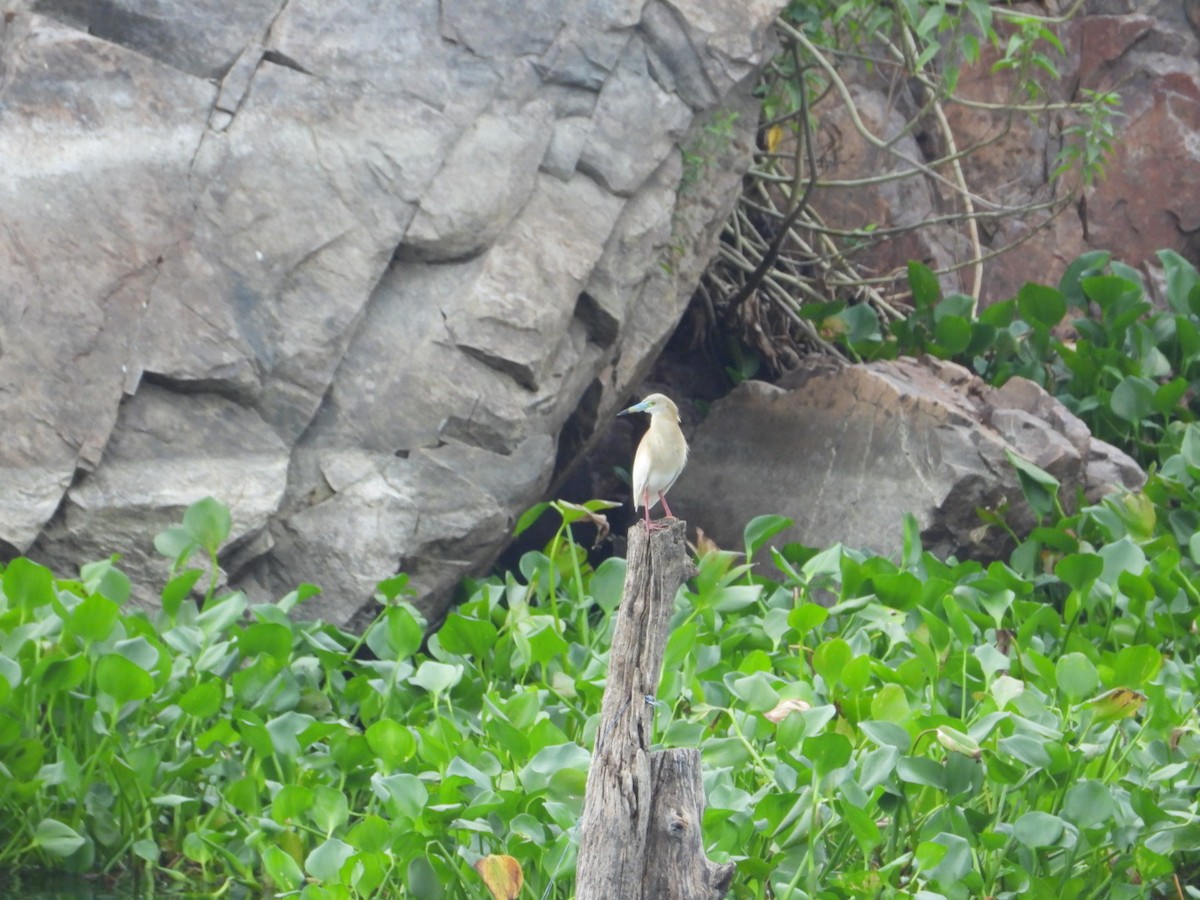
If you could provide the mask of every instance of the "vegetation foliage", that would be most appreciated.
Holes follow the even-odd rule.
[[[1027,283],[1014,298],[992,305],[975,317],[971,298],[957,293],[943,297],[936,275],[918,262],[908,264],[914,311],[905,319],[886,326],[869,305],[815,304],[802,311],[854,358],[876,359],[925,353],[960,362],[996,386],[1017,375],[1039,383],[1087,422],[1093,435],[1127,449],[1146,466],[1159,460],[1171,421],[1194,422],[1200,400],[1200,275],[1193,265],[1174,251],[1164,250],[1158,254],[1163,267],[1165,308],[1156,309],[1149,299],[1140,273],[1099,250],[1082,255],[1068,267],[1057,287]],[[1057,336],[1066,325],[1071,338]]]
[[[1200,724],[1196,713],[1200,551],[1200,428],[1174,384],[1195,378],[1197,273],[1167,256],[1171,310],[1148,312],[1132,272],[1095,255],[1076,264],[1058,289],[1029,286],[1003,310],[976,320],[917,266],[912,271],[917,314],[887,335],[838,310],[849,346],[865,356],[925,350],[961,357],[989,377],[1034,376],[1155,462],[1146,488],[1067,514],[1053,477],[1015,459],[1040,525],[1005,562],[942,561],[922,550],[915,521],[909,520],[899,561],[842,547],[769,546],[787,520],[765,515],[747,525],[743,548],[700,547],[697,575],[679,593],[656,707],[658,744],[701,748],[708,805],[703,826],[710,858],[737,862],[734,898],[1196,897],[1200,858]],[[518,571],[467,583],[467,598],[432,636],[407,597],[403,574],[380,585],[381,614],[362,636],[299,617],[312,585],[261,605],[217,587],[217,554],[231,527],[227,510],[211,498],[197,503],[155,545],[173,564],[157,610],[137,609],[116,558],[83,566],[77,577],[59,577],[26,558],[8,563],[0,578],[0,868],[135,876],[144,883],[216,894],[349,898],[386,891],[419,898],[570,897],[588,755],[595,738],[614,611],[621,598],[626,563],[615,557],[593,567],[571,530],[611,504],[543,504],[522,520],[556,514],[561,525],[545,551],[525,554]],[[1091,303],[1073,346],[1052,337],[1050,328]],[[772,577],[745,560],[769,552]]]
[[[1060,50],[1052,19],[982,2],[793,3],[778,24],[784,47],[762,88],[768,120],[752,184],[726,232],[723,269],[709,271],[707,290],[736,317],[752,295],[813,343],[869,359],[923,351],[959,360],[995,383],[1020,374],[1046,386],[1105,436],[1153,467],[1146,489],[1065,515],[1054,478],[1015,459],[1041,524],[1004,563],[942,561],[923,551],[911,519],[898,562],[847,548],[770,547],[771,579],[748,563],[788,522],[768,515],[748,524],[742,549],[700,548],[697,576],[679,593],[657,706],[659,743],[702,749],[708,807],[703,824],[710,858],[736,861],[735,898],[1200,897],[1200,723],[1196,715],[1200,540],[1200,432],[1193,404],[1200,347],[1200,278],[1183,259],[1165,252],[1169,309],[1151,311],[1138,273],[1097,253],[1078,260],[1057,288],[1034,286],[977,316],[981,219],[1017,214],[969,187],[945,109],[958,102],[959,73],[991,50],[995,71],[1012,73],[1007,115],[1064,115],[1066,139],[1057,170],[1094,178],[1113,139],[1114,94],[1083,92],[1080,105],[1046,100]],[[612,558],[593,568],[571,529],[607,504],[539,506],[523,523],[552,509],[562,524],[546,551],[526,554],[518,571],[467,584],[467,598],[432,636],[407,597],[403,574],[378,586],[382,612],[362,636],[301,618],[309,584],[270,604],[219,589],[218,555],[231,527],[227,509],[207,498],[155,542],[173,566],[156,610],[137,608],[115,556],[65,578],[20,557],[0,574],[0,870],[127,875],[149,886],[219,894],[349,898],[386,891],[424,898],[570,897],[589,749],[595,737],[614,611],[621,598],[625,562]],[[897,234],[870,223],[849,231],[828,227],[807,203],[822,177],[812,108],[826,96],[841,97],[862,140],[895,158],[897,135],[877,136],[861,121],[841,73],[853,64],[912,94],[903,135],[926,130],[939,153],[895,176],[931,179],[966,234],[976,275],[971,295],[942,296],[934,272],[910,265],[911,316],[849,262],[854,251]],[[1077,341],[1054,336],[1071,312]],[[1066,190],[1046,203],[1049,212],[1070,201]]]
[[[1085,84],[1069,100],[1058,86],[1066,51],[1057,31],[1083,7],[1076,1],[1060,15],[981,0],[948,3],[925,0],[793,0],[775,23],[781,48],[759,84],[763,116],[755,159],[736,209],[725,226],[717,260],[707,270],[692,305],[697,318],[733,347],[713,347],[719,356],[738,355],[751,347],[753,360],[776,374],[796,367],[802,348],[836,354],[838,345],[814,327],[806,307],[832,300],[868,305],[886,322],[902,321],[910,311],[903,270],[881,271],[873,248],[923,232],[945,250],[937,273],[959,278],[974,307],[981,295],[984,262],[1033,237],[1078,200],[1080,190],[1100,178],[1118,132],[1120,96]],[[1031,120],[1033,130],[1046,136],[1048,182],[1035,198],[1015,201],[1009,185],[972,183],[972,160],[1012,142],[1017,127]],[[712,139],[712,126],[684,161],[695,168]],[[1005,245],[1003,222],[1022,220],[1016,241]],[[853,220],[880,206],[888,207],[887,220]],[[909,203],[929,204],[924,212],[907,208]]]

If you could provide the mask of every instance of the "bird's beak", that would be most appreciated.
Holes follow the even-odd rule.
[[[648,407],[646,401],[642,401],[618,413],[618,416],[641,412],[645,412]]]

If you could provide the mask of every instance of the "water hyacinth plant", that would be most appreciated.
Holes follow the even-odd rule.
[[[1200,733],[1195,711],[1195,558],[1156,514],[1153,499],[1191,491],[1200,468],[1169,459],[1145,496],[1111,499],[1041,532],[1010,564],[944,563],[921,551],[912,522],[901,562],[837,548],[775,548],[773,581],[757,575],[738,553],[713,548],[699,557],[697,577],[679,594],[659,699],[659,742],[702,749],[708,805],[704,824],[711,857],[738,863],[732,897],[1140,897],[1189,895],[1200,849],[1196,783]],[[78,873],[129,873],[163,888],[315,898],[390,894],[417,897],[570,897],[582,791],[602,693],[611,614],[620,599],[625,563],[613,558],[593,569],[570,533],[577,509],[563,505],[563,525],[545,553],[529,553],[517,573],[471,583],[471,595],[424,644],[424,622],[404,598],[403,576],[381,586],[382,613],[362,636],[291,617],[310,587],[268,605],[213,591],[198,605],[184,589],[204,577],[184,568],[167,583],[158,613],[128,607],[129,584],[113,560],[85,566],[77,579],[62,579],[24,558],[5,567],[0,620],[0,862],[6,869],[59,868]],[[224,509],[204,500],[180,526],[203,551],[224,539]],[[745,552],[761,548],[787,521],[765,516],[747,527]],[[1190,425],[1180,443],[1200,441]]]
[[[789,522],[769,515],[752,520],[737,551],[700,541],[696,574],[678,594],[656,708],[656,743],[701,749],[707,804],[703,825],[708,857],[738,866],[730,896],[738,898],[1200,898],[1200,720],[1196,717],[1200,540],[1200,426],[1192,421],[1200,287],[1191,266],[1167,256],[1169,311],[1149,312],[1134,273],[1096,256],[1072,268],[1058,290],[1030,288],[990,319],[968,320],[916,272],[914,322],[882,345],[857,347],[883,356],[909,344],[960,358],[985,375],[1034,375],[1151,466],[1146,488],[1065,515],[1055,479],[1022,459],[1011,459],[1040,524],[1007,559],[987,564],[938,559],[921,547],[917,522],[908,519],[899,560],[851,549],[771,545]],[[593,565],[573,529],[604,530],[604,502],[539,504],[518,523],[555,515],[557,529],[544,550],[524,554],[516,571],[465,583],[464,601],[430,634],[401,574],[378,585],[379,616],[361,635],[303,617],[310,584],[266,604],[220,587],[218,560],[231,528],[228,510],[212,498],[195,503],[155,544],[172,565],[155,610],[137,608],[117,557],[88,564],[69,577],[19,557],[0,570],[0,873],[55,872],[136,881],[142,888],[230,896],[477,898],[543,900],[572,897],[581,804],[626,564],[617,557]],[[1053,335],[1069,307],[1093,314],[1072,346]],[[769,573],[747,563],[769,548]]]

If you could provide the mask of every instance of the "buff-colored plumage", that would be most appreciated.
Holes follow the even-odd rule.
[[[661,500],[667,518],[674,518],[665,496],[684,469],[688,455],[688,447],[680,426],[678,410],[675,404],[663,394],[655,393],[618,414],[641,412],[649,413],[651,417],[650,427],[638,446],[635,456],[632,474],[635,510],[643,508],[647,529],[653,528],[648,512]]]

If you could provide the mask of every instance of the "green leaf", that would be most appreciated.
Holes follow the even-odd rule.
[[[373,852],[385,852],[391,847],[391,827],[384,819],[376,815],[366,815],[347,833],[347,841],[360,851]]]
[[[845,338],[852,347],[866,342],[881,340],[882,336],[880,330],[879,319],[873,307],[866,303],[861,303],[856,305],[849,306],[835,317],[843,322],[845,326]]]
[[[1133,299],[1141,296],[1141,287],[1135,283],[1115,275],[1098,275],[1084,278],[1080,282],[1085,295],[1098,304],[1108,320],[1124,301]]]
[[[412,594],[413,590],[409,586],[409,577],[407,573],[399,573],[393,576],[379,581],[376,587],[376,593],[382,603],[390,605],[403,595]],[[319,589],[315,589],[315,593],[320,593]]]
[[[444,895],[442,880],[427,859],[421,855],[412,859],[408,866],[406,881],[408,892],[407,896],[424,900],[440,900]]]
[[[64,859],[72,855],[86,843],[86,839],[72,828],[61,821],[51,818],[44,818],[37,824],[33,837],[34,844],[53,857]]]
[[[914,307],[918,310],[933,308],[941,298],[941,288],[937,277],[930,268],[917,261],[913,260],[908,262],[907,269],[909,282],[912,293]]]
[[[1030,811],[1018,818],[1013,826],[1013,835],[1021,844],[1034,849],[1056,845],[1063,833],[1064,827],[1063,820],[1057,816],[1039,811]]]
[[[115,567],[116,556],[110,559],[84,565],[80,570],[82,580],[89,593],[98,593],[118,604],[124,603],[131,594],[131,585],[127,576]]]
[[[978,314],[978,321],[997,329],[1008,329],[1016,319],[1017,311],[1016,298],[990,305]]]
[[[871,701],[871,715],[873,719],[897,723],[902,723],[908,721],[912,714],[903,688],[898,684],[885,684],[875,695]]]
[[[264,723],[276,753],[282,758],[296,758],[303,748],[297,738],[316,722],[312,716],[292,710],[288,710]]]
[[[736,612],[747,608],[758,602],[762,594],[762,587],[758,585],[729,585],[721,587],[716,591],[713,606],[716,611],[727,613]]]
[[[888,745],[879,747],[862,755],[859,779],[860,787],[865,791],[872,791],[876,786],[886,783],[892,778],[901,753],[896,747]]]
[[[400,773],[377,779],[377,783],[386,793],[388,800],[386,807],[390,818],[411,821],[418,821],[429,799],[429,793],[423,782],[415,775],[408,773]]]
[[[826,733],[807,738],[803,742],[803,753],[812,763],[819,778],[846,765],[849,761],[853,747],[847,738],[838,733]]]
[[[97,685],[101,691],[113,697],[119,704],[148,698],[154,691],[154,680],[147,671],[119,654],[110,653],[103,656],[96,665]]]
[[[284,625],[273,623],[259,623],[250,626],[238,636],[238,649],[247,659],[252,659],[260,654],[273,658],[282,663],[290,658],[293,640],[292,630]]]
[[[795,522],[788,518],[776,515],[762,515],[749,520],[744,529],[744,541],[748,560],[752,558],[770,538],[792,526]]]
[[[1051,760],[1044,742],[1024,734],[1015,734],[1010,737],[1000,739],[997,743],[997,747],[1009,755],[1030,767],[1041,769],[1051,765]]]
[[[485,660],[498,639],[498,631],[490,621],[467,616],[457,613],[451,613],[436,633],[440,646],[448,652],[472,657],[476,660]]]
[[[22,669],[19,663],[0,652],[0,706],[14,689],[22,682]],[[9,742],[0,738],[0,747]],[[19,726],[14,719],[12,724],[19,730]]]
[[[339,839],[330,837],[313,849],[305,859],[304,868],[309,875],[321,881],[339,883],[341,867],[355,854],[354,848]]]
[[[1056,680],[1059,688],[1065,695],[1073,700],[1078,700],[1094,692],[1099,683],[1099,674],[1094,664],[1083,653],[1071,652],[1060,657],[1056,664]]]
[[[308,814],[313,805],[313,792],[311,788],[296,783],[282,786],[272,799],[270,808],[271,818],[279,824],[302,821]]]
[[[893,721],[885,721],[865,720],[859,723],[859,728],[874,742],[881,747],[886,746],[894,747],[902,753],[906,753],[911,745],[911,739],[908,731],[899,724]]]
[[[52,602],[55,598],[54,579],[50,570],[24,557],[19,557],[11,562],[4,571],[2,582],[4,593],[13,606],[32,610]]]
[[[1185,377],[1177,377],[1157,387],[1155,391],[1152,403],[1154,411],[1163,416],[1174,416],[1191,386]]]
[[[161,853],[160,849],[155,841],[147,838],[136,841],[131,845],[131,849],[134,855],[147,862],[155,865],[159,860]]]
[[[916,853],[918,866],[925,875],[944,885],[957,884],[972,870],[973,861],[970,844],[965,838],[959,835],[941,832],[930,841],[919,843]]]
[[[83,655],[78,654],[64,659],[48,659],[43,662],[44,668],[39,679],[37,667],[34,671],[34,678],[47,693],[73,690],[83,683],[91,669]]]
[[[238,591],[231,594],[216,598],[209,602],[197,618],[195,624],[210,638],[216,638],[223,635],[229,628],[242,619],[248,604],[244,593]]]
[[[276,845],[269,845],[262,852],[262,861],[267,874],[277,890],[285,892],[297,891],[304,884],[304,873],[291,855]]]
[[[1192,291],[1200,282],[1200,275],[1191,263],[1175,251],[1170,249],[1161,249],[1157,254],[1163,266],[1166,285],[1166,300],[1173,311],[1187,315],[1193,312],[1189,303],[1189,298]]]
[[[1113,390],[1110,401],[1110,407],[1115,415],[1125,421],[1138,424],[1154,412],[1154,402],[1157,385],[1149,379],[1139,376],[1127,376],[1121,380]]]
[[[68,628],[86,641],[97,642],[106,640],[111,634],[119,616],[120,610],[117,602],[102,594],[96,593],[83,599],[71,612],[67,620]]]
[[[430,660],[424,660],[410,680],[433,694],[441,695],[459,683],[463,676],[464,670],[463,666],[456,664],[448,664]]]
[[[196,583],[204,573],[199,569],[187,569],[169,580],[161,594],[163,611],[172,619],[176,616],[183,601],[190,594]]]
[[[1057,495],[1060,484],[1056,478],[1028,461],[1018,456],[1010,450],[1005,450],[1006,456],[1016,471],[1025,497],[1036,514],[1043,518],[1054,512]]]
[[[194,717],[204,719],[215,715],[220,709],[225,699],[225,684],[221,679],[211,678],[195,685],[183,693],[179,699],[179,705],[186,713]]]
[[[883,840],[882,833],[874,819],[868,812],[844,800],[838,801],[838,807],[843,819],[853,833],[863,855],[869,858],[871,853]]]
[[[183,519],[183,526],[194,541],[211,554],[215,554],[228,538],[232,528],[232,519],[228,508],[212,497],[207,497],[192,504],[185,512]]]
[[[313,822],[323,834],[328,835],[347,823],[349,814],[349,808],[347,799],[343,792],[329,785],[318,785],[313,791],[313,801],[309,814]]]
[[[1067,297],[1060,291],[1051,287],[1026,282],[1018,292],[1017,305],[1021,316],[1028,322],[1035,322],[1051,328],[1058,324],[1064,318],[1067,308]]]
[[[828,610],[818,604],[810,603],[804,603],[789,612],[787,621],[789,626],[793,629],[803,638],[825,623],[829,615]]]
[[[528,662],[544,665],[554,659],[563,657],[568,649],[568,644],[559,632],[554,622],[548,617],[542,617],[547,620],[539,627],[525,633],[528,644]]]
[[[1100,580],[1107,585],[1117,584],[1120,577],[1124,574],[1135,576],[1141,575],[1147,568],[1147,560],[1145,551],[1126,536],[1100,548],[1098,554],[1104,561],[1104,569]]]
[[[969,295],[958,293],[952,293],[939,302],[933,310],[933,316],[935,323],[947,318],[953,318],[970,321],[973,317],[976,301]]]
[[[1081,307],[1086,305],[1087,299],[1081,285],[1081,279],[1102,273],[1111,258],[1111,253],[1097,250],[1084,253],[1071,262],[1060,279],[1059,287],[1072,306]]]
[[[1140,688],[1150,682],[1158,673],[1162,665],[1162,654],[1157,648],[1145,644],[1129,646],[1121,649],[1116,658],[1113,683],[1118,686],[1130,688]]]
[[[947,316],[938,320],[935,326],[934,337],[938,345],[950,356],[955,356],[963,352],[971,342],[973,333],[971,323],[965,318],[954,316]]]
[[[199,545],[189,531],[181,526],[174,526],[157,534],[154,539],[154,545],[157,552],[173,561],[173,566],[177,568],[184,565]]]
[[[871,658],[865,655],[855,657],[842,668],[840,679],[843,685],[852,693],[856,694],[864,690],[870,681],[871,675]]]
[[[1114,818],[1118,809],[1110,790],[1103,782],[1092,780],[1077,782],[1067,790],[1063,804],[1063,814],[1069,822],[1082,830],[1099,826]]]
[[[821,643],[813,654],[812,663],[814,670],[825,680],[827,687],[832,688],[838,682],[842,669],[850,660],[853,654],[849,645],[843,638],[834,638]]]
[[[409,729],[395,720],[385,718],[375,722],[366,730],[365,735],[373,753],[382,760],[388,769],[397,769],[411,758],[416,749],[416,741]]]
[[[1055,567],[1055,575],[1072,589],[1081,592],[1088,588],[1102,574],[1104,566],[1103,560],[1099,555],[1087,553],[1064,556]]]
[[[896,771],[899,778],[906,783],[934,787],[942,791],[946,791],[945,770],[940,764],[931,759],[920,757],[901,757],[898,761]]]
[[[424,637],[424,628],[421,621],[408,604],[401,603],[386,608],[381,617],[372,624],[366,633],[365,642],[379,659],[398,661],[408,659],[418,650]]]
[[[766,672],[760,671],[749,675],[737,677],[732,673],[727,678],[729,690],[753,712],[764,712],[772,709],[779,703],[780,697],[774,686],[775,679]]]
[[[876,575],[872,580],[876,595],[885,606],[899,610],[907,610],[922,600],[923,585],[920,579],[909,570],[896,573]]]

